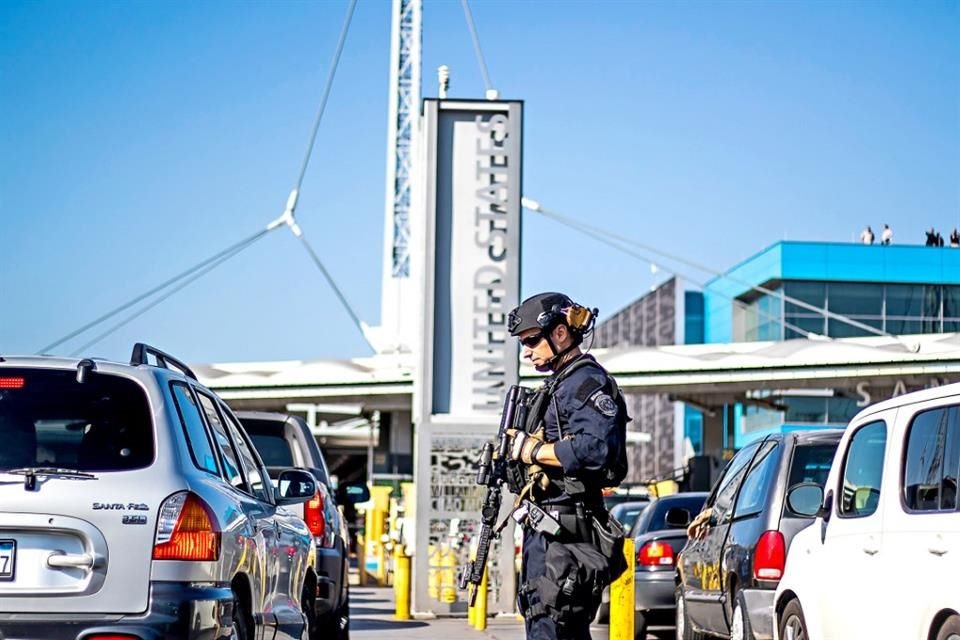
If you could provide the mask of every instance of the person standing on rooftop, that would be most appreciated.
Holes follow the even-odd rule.
[[[890,245],[893,237],[893,232],[887,224],[884,224],[881,236],[881,245]]]

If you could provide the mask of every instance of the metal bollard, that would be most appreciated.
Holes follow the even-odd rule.
[[[487,625],[487,608],[488,574],[488,569],[486,566],[478,589],[477,597],[474,609],[474,625],[477,630],[482,631],[486,629]]]
[[[366,569],[366,536],[361,533],[357,535],[357,553],[358,579],[359,586],[367,586]]]
[[[634,583],[635,564],[634,539],[627,537],[624,541],[623,553],[627,562],[627,568],[621,576],[610,585],[609,640],[634,640],[635,614],[635,602]]]
[[[476,627],[476,608],[475,604],[471,604],[469,600],[469,588],[468,591],[468,624],[472,627]],[[476,554],[476,548],[474,544],[471,544],[469,555],[469,560],[471,563],[475,560]]]
[[[411,557],[407,554],[405,549],[401,545],[398,552],[395,557],[396,565],[395,569],[394,584],[396,607],[395,618],[398,620],[411,620],[410,599],[411,575]]]

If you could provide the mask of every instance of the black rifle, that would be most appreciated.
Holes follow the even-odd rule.
[[[469,589],[470,606],[474,604],[487,562],[491,541],[499,536],[509,517],[497,528],[496,522],[500,512],[502,485],[507,484],[511,492],[518,494],[525,482],[524,470],[520,463],[509,459],[511,436],[507,433],[508,429],[523,430],[527,419],[528,401],[534,391],[513,384],[506,394],[496,445],[496,453],[494,453],[494,443],[488,442],[482,448],[477,479],[477,483],[487,487],[481,512],[482,523],[476,557],[460,576],[460,589]]]

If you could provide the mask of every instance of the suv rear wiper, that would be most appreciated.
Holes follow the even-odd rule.
[[[36,490],[38,476],[56,477],[65,479],[88,480],[96,479],[98,477],[93,474],[73,469],[53,467],[23,467],[5,471],[5,473],[25,476],[24,485],[25,490],[31,491]]]

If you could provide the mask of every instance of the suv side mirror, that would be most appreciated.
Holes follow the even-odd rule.
[[[317,493],[317,483],[314,477],[310,472],[299,469],[285,469],[279,473],[275,490],[276,503],[280,506],[298,504],[306,502],[313,498]]]
[[[814,483],[801,483],[791,487],[787,493],[787,504],[792,511],[802,516],[813,517],[818,516],[822,505],[824,496],[822,487]]]
[[[370,492],[366,484],[358,483],[347,483],[339,487],[337,491],[338,501],[341,505],[348,504],[354,504],[368,501],[370,498]]]
[[[673,507],[675,508],[669,508],[665,515],[665,521],[668,526],[672,528],[686,528],[692,520],[690,512],[687,508]]]

